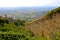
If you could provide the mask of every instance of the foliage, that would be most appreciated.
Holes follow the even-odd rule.
[[[25,27],[25,22],[26,21],[22,20],[17,19],[19,20],[15,19],[17,20],[11,20],[7,18],[7,19],[3,17],[0,17],[0,40],[28,40],[32,39],[33,40],[34,38],[33,39],[34,35],[31,31],[27,30],[25,30],[24,25]],[[8,22],[8,23],[7,24],[7,22]],[[2,27],[2,25],[3,25],[3,26]]]
[[[51,35],[51,37],[50,36],[44,36],[44,34],[43,34],[43,36],[39,36],[38,33],[40,33],[40,31],[41,29],[39,30],[39,29],[36,30],[37,27],[36,26],[38,26],[38,25],[35,25],[33,28],[35,28],[35,30],[33,29],[33,31],[30,30],[27,30],[25,29],[25,21],[24,20],[19,20],[19,19],[12,20],[8,18],[0,17],[0,40],[51,40],[52,37],[52,40],[60,40],[60,33],[59,32],[54,32],[54,34],[53,35],[51,35],[53,32],[51,34],[48,34]],[[53,10],[47,14],[47,16],[52,16],[53,14],[60,13],[60,7],[55,9],[55,10]],[[44,30],[44,32],[42,32],[46,34],[46,33],[50,33],[49,31],[51,30],[48,31],[44,29],[47,29],[47,27],[46,28],[42,28]],[[36,36],[36,34],[34,34],[34,30],[37,33],[38,37]],[[31,23],[26,23],[27,25]],[[42,26],[45,26],[46,25],[46,22],[45,25]],[[41,25],[39,24],[41,28]],[[31,26],[34,25],[32,24]],[[37,30],[39,30],[39,31],[37,31]],[[52,23],[49,23],[52,24]],[[48,24],[47,24],[48,27]],[[54,13],[52,14],[52,13]],[[36,24],[34,23],[34,24]],[[37,32],[39,32],[37,33]],[[47,21],[48,22],[48,21]],[[37,23],[38,24],[38,23]],[[29,26],[30,27],[30,26]],[[36,27],[36,28],[35,27]],[[53,28],[53,27],[52,27]],[[31,28],[32,29],[32,28]],[[53,31],[53,30],[52,30]],[[53,37],[54,36],[54,37]]]
[[[21,20],[17,19],[19,20],[15,20],[14,23],[16,26],[22,26],[23,25],[24,26],[25,21]]]
[[[53,10],[52,10],[46,14],[46,16],[52,18],[52,16],[57,15],[55,14],[60,14],[60,7],[57,8]]]

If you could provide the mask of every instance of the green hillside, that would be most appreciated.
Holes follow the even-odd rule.
[[[31,31],[27,30],[25,30],[24,24],[25,26],[25,21],[23,20],[18,20],[20,19],[13,20],[8,18],[0,17],[0,40],[33,40],[34,39],[34,35]]]

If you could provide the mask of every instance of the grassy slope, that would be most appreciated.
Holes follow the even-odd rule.
[[[43,17],[33,21],[27,25],[26,24],[26,28],[30,30],[37,36],[41,36],[49,38],[51,40],[60,40],[60,7],[58,8],[57,8],[48,13],[46,13],[48,14]]]

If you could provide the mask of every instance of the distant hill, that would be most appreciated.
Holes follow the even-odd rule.
[[[60,40],[60,7],[57,8],[49,12],[44,16],[29,23],[27,23],[25,27],[26,27],[26,29],[30,30],[37,36],[41,36],[46,37],[51,40]]]

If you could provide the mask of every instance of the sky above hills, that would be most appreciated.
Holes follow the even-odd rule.
[[[33,6],[60,6],[60,0],[0,0],[0,7],[20,7]]]

